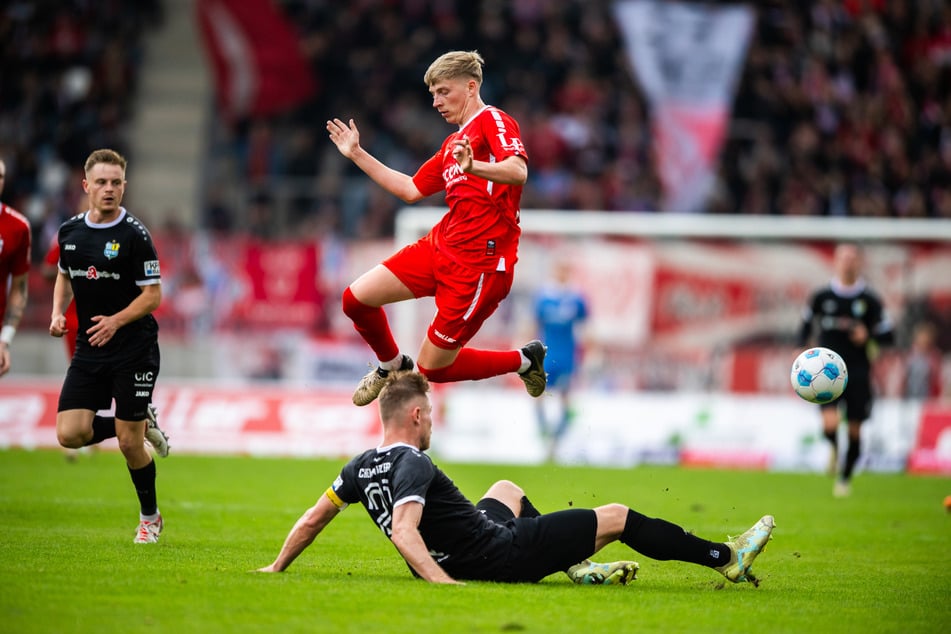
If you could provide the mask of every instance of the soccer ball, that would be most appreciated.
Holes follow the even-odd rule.
[[[793,389],[800,397],[810,402],[820,404],[829,402],[839,397],[846,387],[848,380],[847,367],[839,354],[830,349],[822,347],[815,347],[803,351],[795,360],[791,369],[790,378]]]

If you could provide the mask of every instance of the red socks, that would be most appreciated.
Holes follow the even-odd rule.
[[[419,366],[419,371],[425,375],[429,381],[437,383],[484,379],[518,371],[522,361],[521,355],[518,350],[503,351],[485,350],[462,348],[453,363],[447,367],[436,369],[426,369]]]
[[[388,324],[386,313],[382,307],[373,307],[365,305],[354,296],[348,286],[342,295],[342,305],[343,311],[353,322],[355,329],[372,349],[380,361],[388,361],[395,358],[400,352]]]

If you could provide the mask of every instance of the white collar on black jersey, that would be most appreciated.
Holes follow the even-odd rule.
[[[863,277],[858,279],[851,285],[842,284],[837,278],[833,278],[830,282],[830,287],[839,297],[855,297],[862,293],[866,288],[866,283]]]
[[[403,446],[417,451],[421,450],[417,447],[404,442],[398,442],[387,446],[383,446],[376,448],[377,453],[383,453],[397,447]]]
[[[90,221],[88,215],[91,210],[87,210],[84,216],[84,220],[87,226],[93,228],[107,228],[115,226],[125,219],[127,211],[124,207],[120,207],[120,212],[117,217],[117,218],[112,221],[105,223],[94,223]]]

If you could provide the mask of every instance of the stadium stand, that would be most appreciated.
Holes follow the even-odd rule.
[[[10,174],[2,200],[26,213],[34,224],[34,251],[38,262],[62,220],[76,212],[81,192],[75,185],[81,177],[78,171],[92,147],[111,147],[129,156],[128,127],[131,122],[142,57],[144,35],[151,29],[160,27],[164,16],[161,0],[87,2],[80,0],[11,1],[0,4],[0,67],[3,75],[0,93],[0,153],[6,162]]]
[[[288,227],[358,238],[390,236],[398,201],[382,195],[324,145],[323,123],[331,116],[355,117],[367,144],[387,163],[406,170],[416,169],[447,132],[435,123],[421,78],[428,62],[449,48],[476,48],[486,57],[487,77],[483,92],[488,101],[516,115],[532,153],[531,176],[522,200],[525,208],[655,211],[659,206],[659,181],[653,165],[647,103],[628,68],[608,1],[433,3],[399,0],[337,4],[288,0],[281,3],[300,35],[319,87],[316,96],[301,109],[283,116],[241,121],[221,134],[231,142],[218,144],[215,160],[239,165],[235,183],[252,182],[230,206],[242,209],[254,201],[287,208]],[[810,2],[773,1],[757,3],[757,20],[719,169],[718,185],[707,210],[711,213],[791,214],[914,217],[950,217],[951,206],[951,9],[936,0],[875,2],[817,0]],[[218,193],[206,220],[222,217]]]

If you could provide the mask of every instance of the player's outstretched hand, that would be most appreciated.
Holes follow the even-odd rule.
[[[349,119],[349,125],[339,119],[335,118],[332,120],[328,120],[326,127],[330,139],[337,147],[341,154],[350,159],[359,146],[360,135],[353,119]]]

